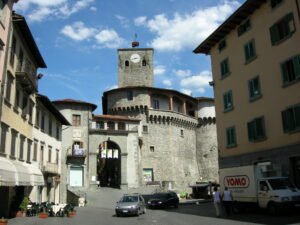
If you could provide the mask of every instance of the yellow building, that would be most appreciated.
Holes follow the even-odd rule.
[[[2,111],[1,122],[0,167],[0,216],[7,216],[9,210],[12,212],[18,210],[18,206],[24,196],[29,196],[34,186],[44,185],[44,179],[40,170],[32,165],[33,147],[33,121],[35,102],[35,94],[38,89],[37,82],[39,78],[37,74],[37,69],[46,67],[45,63],[38,49],[27,24],[23,16],[12,14],[12,28],[9,46],[8,59],[6,65],[4,90],[3,91],[3,99],[1,98]]]
[[[220,168],[232,167],[236,166],[254,164],[261,162],[281,163],[283,175],[289,176],[300,188],[300,43],[300,23],[299,0],[248,0],[238,9],[205,40],[195,49],[193,53],[202,53],[211,56],[213,80],[210,84],[214,87],[219,153],[220,158],[219,163]]]

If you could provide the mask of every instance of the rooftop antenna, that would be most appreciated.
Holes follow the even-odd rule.
[[[136,32],[134,36],[135,38],[135,39],[132,43],[132,48],[138,47],[139,46],[139,42],[137,40],[137,35]]]

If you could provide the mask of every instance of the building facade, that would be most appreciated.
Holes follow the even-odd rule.
[[[93,104],[71,99],[52,101],[60,111],[68,120],[73,122],[72,127],[63,131],[63,145],[72,151],[72,157],[73,163],[70,163],[71,155],[67,160],[71,168],[67,170],[69,190],[74,191],[97,186],[104,186],[120,188],[135,188],[148,185],[158,185],[165,189],[171,189],[179,191],[188,190],[190,185],[202,180],[207,180],[218,183],[216,177],[218,169],[217,161],[218,151],[216,139],[214,100],[210,98],[195,98],[174,90],[157,88],[153,87],[154,80],[153,73],[153,48],[132,48],[130,49],[118,49],[118,55],[119,87],[103,93],[102,101],[103,115],[93,115],[92,112],[95,108]],[[76,167],[76,172],[81,179],[78,186],[72,182],[72,167]],[[80,157],[73,152],[87,152],[81,161],[82,165],[80,170],[78,162]],[[76,125],[80,121],[81,126]],[[76,166],[73,162],[78,161]],[[78,147],[74,147],[75,143]]]
[[[219,167],[223,168],[254,164],[262,162],[281,164],[283,175],[288,176],[300,187],[300,132],[300,97],[299,93],[300,87],[300,47],[298,43],[300,36],[300,23],[299,0],[292,1],[284,0],[270,0],[266,1],[248,0],[218,28],[193,51],[197,53],[202,53],[211,55],[213,78],[211,83],[214,87],[218,136],[218,141],[220,152]]]

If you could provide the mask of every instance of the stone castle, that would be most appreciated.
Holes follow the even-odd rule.
[[[62,179],[61,192],[63,197],[67,190],[79,190],[86,189],[96,186],[106,186],[120,188],[135,188],[148,185],[158,185],[166,189],[170,189],[179,191],[188,190],[189,186],[203,180],[214,182],[218,182],[218,151],[216,135],[216,123],[214,105],[214,99],[203,97],[193,97],[171,89],[155,88],[153,70],[153,48],[131,48],[129,49],[118,49],[118,88],[104,92],[102,98],[103,115],[91,114],[97,106],[91,103],[70,99],[65,99],[53,101],[55,105],[64,116],[73,125],[63,127],[62,149],[67,149],[66,154],[62,155]]]

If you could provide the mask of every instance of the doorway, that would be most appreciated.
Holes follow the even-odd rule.
[[[97,172],[99,184],[101,187],[105,187],[120,188],[121,182],[121,165],[120,150],[119,146],[115,143],[111,141],[106,141],[99,144],[99,153],[97,159]]]

